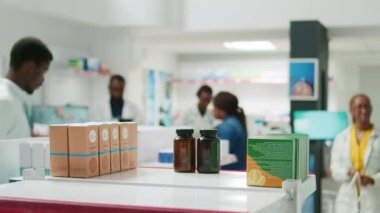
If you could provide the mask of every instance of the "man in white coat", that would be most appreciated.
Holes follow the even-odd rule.
[[[331,167],[332,175],[335,181],[341,182],[341,186],[337,196],[335,208],[336,212],[380,212],[380,136],[378,131],[374,127],[370,120],[372,110],[372,106],[369,97],[363,94],[359,94],[352,97],[350,103],[350,113],[352,118],[353,124],[337,136],[333,146],[331,160]]]
[[[31,128],[32,124],[31,115],[31,95],[36,89],[42,85],[44,78],[44,74],[48,71],[50,63],[53,59],[52,54],[48,48],[43,42],[36,38],[26,37],[16,42],[12,48],[10,56],[10,68],[5,78],[0,78],[0,139],[31,137]]]
[[[198,102],[196,105],[192,106],[186,110],[183,116],[181,123],[181,125],[184,125],[193,127],[195,131],[195,136],[199,136],[199,130],[204,129],[211,129],[213,128],[214,118],[212,111],[208,108],[212,98],[212,88],[207,85],[202,85],[198,90],[196,94],[198,98]]]
[[[109,83],[109,93],[110,97],[109,101],[104,104],[100,106],[94,106],[91,115],[93,121],[133,121],[138,123],[142,123],[143,119],[139,109],[136,105],[123,97],[126,83],[124,78],[120,75],[115,74],[111,76]]]

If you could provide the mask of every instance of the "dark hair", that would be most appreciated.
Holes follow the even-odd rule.
[[[198,90],[197,92],[197,96],[200,97],[200,96],[203,92],[210,93],[208,94],[212,95],[212,90],[210,86],[206,85],[202,85]]]
[[[358,93],[360,94],[357,94],[351,97],[349,104],[349,108],[351,109],[354,102],[356,98],[362,97],[363,98],[367,99],[372,109],[372,106],[371,101],[369,97],[369,96],[363,93]]]
[[[224,111],[229,115],[236,115],[239,119],[240,122],[244,129],[246,135],[247,137],[247,130],[245,114],[243,109],[239,107],[238,102],[238,100],[236,96],[228,92],[219,92],[214,98],[214,105],[219,109]]]
[[[109,87],[111,85],[112,81],[116,80],[124,84],[125,84],[125,80],[123,76],[116,74],[114,75],[112,75],[109,82]]]
[[[362,93],[358,93],[360,94],[357,94],[351,97],[349,104],[349,109],[351,110],[353,106],[355,99],[359,98],[360,97],[367,99],[370,106],[371,111],[372,110],[372,106],[370,98],[366,94]],[[352,122],[355,123],[356,121],[354,117],[352,117]]]
[[[39,65],[44,62],[49,62],[53,60],[53,56],[51,52],[45,44],[40,40],[36,38],[32,37],[25,37],[16,42],[12,48],[11,53],[10,63],[10,67],[14,70],[18,70],[22,65],[25,62],[30,60],[36,63],[36,65]]]

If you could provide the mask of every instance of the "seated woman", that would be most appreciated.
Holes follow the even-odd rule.
[[[229,145],[230,153],[236,155],[238,162],[230,164],[222,167],[222,169],[229,170],[246,170],[246,150],[247,132],[246,128],[245,115],[243,109],[238,106],[238,100],[236,96],[228,92],[219,92],[215,97],[213,102],[214,106],[214,117],[217,119],[221,119],[222,123],[216,127],[218,131],[218,138],[229,140]]]

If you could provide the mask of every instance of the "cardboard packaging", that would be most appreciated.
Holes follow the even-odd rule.
[[[111,142],[111,148],[110,153],[111,151],[111,173],[121,171],[120,164],[120,150],[119,131],[119,124],[117,123],[110,123],[109,125],[111,136],[110,140],[111,138],[110,144]]]
[[[270,135],[252,138],[248,138],[247,155],[247,184],[253,186],[282,187],[282,183],[284,180],[291,179],[306,180],[308,173],[309,143],[309,139],[307,135],[301,134],[270,134]]]
[[[304,134],[281,134],[275,133],[277,134],[271,134],[267,136],[269,137],[288,138],[296,140],[296,158],[297,158],[295,167],[296,169],[296,179],[304,180],[307,179],[308,175],[309,167],[309,139],[308,135]]]
[[[132,169],[136,168],[137,156],[137,123],[133,122],[121,122],[120,125],[119,134],[120,132],[120,145],[121,171],[125,170]]]
[[[99,169],[100,175],[107,174],[111,173],[111,163],[110,144],[110,125],[108,124],[101,124],[98,129],[99,133]]]
[[[76,124],[68,126],[69,144],[69,162],[70,168],[69,172],[71,177],[75,177],[86,178],[100,175],[99,174],[99,158],[98,154],[99,150],[98,133],[98,129],[99,125],[89,124]]]
[[[266,137],[262,137],[248,138],[247,155],[247,184],[253,186],[282,187],[282,182],[287,179],[295,179],[295,172],[296,150],[295,141],[291,139]]]
[[[68,145],[68,126],[66,125],[51,125],[50,128],[50,170],[51,176],[60,177],[69,177],[69,159],[68,154],[69,150]]]

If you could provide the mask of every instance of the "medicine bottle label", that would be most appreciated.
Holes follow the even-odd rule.
[[[122,137],[124,140],[128,138],[128,129],[129,128],[125,127],[122,129]]]
[[[107,142],[109,137],[109,130],[107,129],[103,129],[102,132],[102,138],[104,142]]]
[[[89,140],[91,143],[95,143],[96,141],[97,136],[96,135],[96,131],[95,130],[91,130],[89,133]]]
[[[117,135],[119,135],[118,128],[114,127],[116,128],[113,128],[112,132],[113,140],[117,140],[119,136]]]

